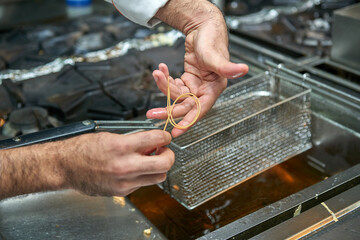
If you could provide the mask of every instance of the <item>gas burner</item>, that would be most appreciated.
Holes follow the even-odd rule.
[[[27,27],[0,34],[0,70],[6,68],[0,74],[0,118],[4,124],[0,129],[0,138],[7,138],[38,131],[44,129],[86,119],[103,120],[117,120],[143,117],[149,108],[163,106],[167,103],[163,94],[158,90],[150,72],[158,68],[159,63],[166,62],[173,77],[180,77],[183,71],[184,41],[183,35],[175,30],[167,31],[168,27],[163,25],[150,30],[130,22],[121,16],[109,15],[111,16],[94,16],[68,21],[62,24]]]
[[[299,31],[296,35],[296,42],[300,45],[302,45],[312,47],[328,47],[332,46],[332,42],[331,37],[327,36],[326,35],[319,32],[313,31],[306,31],[302,30],[304,31]]]
[[[127,48],[112,48],[116,53],[107,59],[103,59],[94,54],[87,58],[95,61],[62,61],[63,65],[54,61],[50,65],[40,66],[34,69],[14,70],[8,71],[22,74],[26,77],[20,81],[12,81],[8,77],[4,77],[0,86],[0,92],[4,98],[0,105],[0,112],[5,118],[10,113],[10,118],[2,129],[2,133],[6,138],[37,131],[52,126],[58,126],[63,124],[86,119],[111,120],[129,119],[145,115],[148,109],[157,106],[164,106],[167,101],[164,97],[161,105],[159,95],[164,95],[158,90],[150,73],[157,68],[159,63],[166,62],[170,69],[170,74],[174,77],[180,77],[183,71],[184,39],[177,34],[169,33],[153,35],[145,39],[134,39],[123,43]],[[11,112],[15,107],[19,108],[21,106],[38,106],[42,110],[31,108],[25,108]],[[134,46],[141,46],[140,51],[129,51],[131,43]],[[105,49],[92,53],[102,54],[110,51]],[[142,32],[136,31],[143,37],[150,33],[149,31]],[[171,43],[165,39],[173,41],[173,46],[161,46],[162,42],[167,45]],[[49,71],[51,65],[56,67],[60,71]],[[23,118],[21,114],[28,115],[29,118]],[[25,122],[18,121],[22,118]],[[35,73],[37,68],[39,74]],[[56,119],[55,123],[51,119]]]
[[[77,42],[75,46],[75,54],[82,54],[93,51],[103,49],[109,46],[110,46],[113,41],[112,37],[110,33],[96,32],[98,33],[92,33],[82,36],[78,39],[77,38]]]
[[[307,20],[302,29],[298,30],[295,34],[295,38],[297,43],[300,45],[312,47],[328,47],[332,46],[332,42],[330,34],[330,29],[331,31],[329,20],[321,18],[317,18],[313,20]]]
[[[10,115],[8,120],[3,127],[2,132],[3,135],[9,137],[36,132],[42,129],[48,128],[51,124],[48,118],[48,112],[46,109],[38,107],[25,107],[25,108],[14,110]]]
[[[326,0],[322,1],[312,0],[295,1],[291,0],[278,0],[273,2],[274,6],[264,6],[260,11],[242,16],[227,16],[226,21],[229,28],[239,35],[246,38],[259,41],[265,41],[266,44],[275,45],[285,51],[289,49],[306,56],[313,55],[328,57],[330,56],[330,47],[332,46],[331,31],[333,10],[344,5],[343,1],[333,0]],[[346,5],[357,1],[347,0]]]
[[[317,19],[307,21],[308,28],[312,31],[321,32],[329,33],[330,31],[330,25],[329,20],[324,19],[320,18],[315,18]]]
[[[4,119],[13,109],[13,105],[11,101],[10,97],[5,87],[0,85],[0,119]]]
[[[97,50],[104,49],[116,45],[118,42],[133,36],[137,29],[141,29],[141,27],[127,20],[121,16],[92,16],[86,18],[69,21],[57,25],[31,26],[25,27],[0,34],[0,57],[10,69],[21,69],[35,67],[50,62],[58,57],[71,56],[75,54],[82,54]],[[0,69],[3,69],[1,62],[0,63]]]

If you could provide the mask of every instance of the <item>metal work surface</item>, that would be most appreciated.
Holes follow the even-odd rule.
[[[341,221],[326,228],[319,232],[318,232],[311,236],[306,239],[311,240],[334,240],[345,239],[345,235],[347,240],[348,239],[358,239],[360,235],[360,224],[359,226],[360,218],[360,209],[357,209],[352,212],[346,215],[341,218]]]
[[[305,211],[338,194],[355,186],[360,184],[360,164],[359,164],[349,169],[310,187],[296,193],[275,203],[268,206],[231,223],[224,227],[199,238],[200,240],[213,239],[226,239],[234,237],[236,239],[247,239],[255,236],[266,230],[271,228],[284,221],[293,217],[295,212],[299,205],[302,205],[302,211]]]
[[[311,147],[310,118],[310,89],[298,84],[294,83],[279,75],[266,73],[247,80],[231,87],[226,90],[207,116],[185,134],[175,139],[170,147],[175,153],[177,160],[169,173],[166,181],[163,185],[165,191],[169,193],[187,208],[192,209],[226,190],[290,157],[305,151]]]
[[[7,199],[0,202],[0,239],[8,240],[35,239],[84,239],[88,240],[111,239],[134,239],[138,240],[143,239],[165,239],[161,233],[126,199],[118,199],[102,197],[90,197],[71,190],[34,194]],[[144,230],[151,228],[151,235],[144,235]]]
[[[280,239],[295,239],[311,237],[314,234],[322,235],[321,231],[325,230],[329,227],[334,228],[338,225],[342,224],[345,217],[355,211],[360,211],[360,185],[358,185],[304,212],[301,212],[301,204],[294,213],[294,217],[252,238],[258,240],[262,239],[264,240],[273,238]],[[346,237],[355,239],[355,238],[360,236],[360,225],[355,223],[353,219],[352,225],[353,225],[345,235]],[[335,239],[340,236],[335,234],[335,235],[326,239]]]

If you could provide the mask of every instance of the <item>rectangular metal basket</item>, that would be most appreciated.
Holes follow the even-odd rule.
[[[168,174],[167,180],[159,186],[187,208],[192,209],[257,174],[289,158],[306,150],[311,147],[310,116],[310,89],[288,78],[274,73],[266,72],[230,87],[225,90],[209,113],[185,134],[174,139],[170,147],[176,154],[176,162]]]

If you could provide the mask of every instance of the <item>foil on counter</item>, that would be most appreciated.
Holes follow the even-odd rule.
[[[176,30],[172,30],[165,33],[159,33],[153,34],[145,38],[128,39],[120,42],[112,47],[97,51],[87,53],[82,55],[58,58],[53,61],[46,64],[29,69],[9,69],[0,72],[0,86],[3,80],[10,79],[15,82],[18,82],[58,72],[66,65],[73,65],[77,62],[97,62],[111,59],[125,55],[131,50],[144,51],[153,48],[164,46],[171,46],[180,38],[185,37],[182,33]]]
[[[264,7],[258,12],[243,16],[229,16],[225,17],[226,21],[228,27],[232,29],[237,29],[241,25],[255,25],[276,20],[280,14],[287,15],[291,15],[303,12],[314,7],[314,5],[318,4],[319,0],[307,0],[305,1],[300,1],[294,5],[288,6],[278,6]]]

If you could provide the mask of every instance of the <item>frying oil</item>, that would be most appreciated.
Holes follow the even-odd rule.
[[[131,194],[129,197],[136,207],[169,239],[194,239],[232,222],[257,210],[286,197],[316,183],[327,177],[318,171],[309,166],[304,158],[305,154],[301,154],[282,163],[256,176],[192,210],[188,210],[161,190],[158,186],[154,186],[144,187]]]

